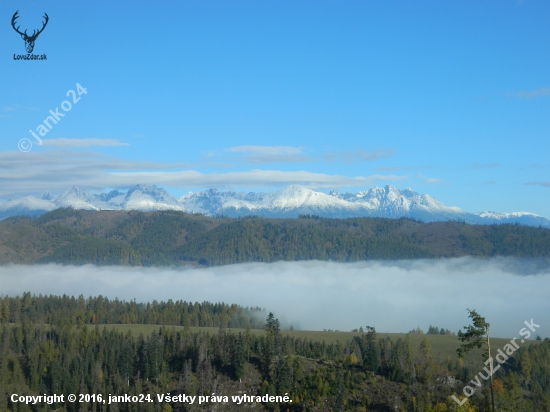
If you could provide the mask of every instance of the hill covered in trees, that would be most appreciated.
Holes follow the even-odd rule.
[[[462,390],[483,367],[482,358],[477,362],[464,361],[455,357],[442,358],[435,355],[427,338],[423,338],[418,348],[413,348],[409,337],[394,339],[378,335],[373,326],[348,341],[329,343],[282,335],[278,321],[271,313],[262,321],[264,333],[235,332],[222,326],[213,334],[193,333],[188,327],[178,330],[164,326],[147,335],[118,332],[112,329],[84,325],[71,315],[79,305],[93,307],[105,302],[101,298],[77,299],[65,297],[41,297],[26,295],[5,298],[11,315],[1,317],[0,332],[0,411],[16,412],[76,412],[80,411],[159,412],[211,410],[230,411],[246,409],[277,411],[333,411],[480,412],[489,410],[488,385],[481,379],[480,388],[461,407],[452,399],[453,395],[461,397]],[[550,411],[550,340],[520,347],[495,374],[496,403],[499,411],[528,412]],[[29,405],[13,401],[12,394],[35,396],[46,394],[77,394],[81,402],[56,402],[51,405],[40,403]],[[234,396],[288,395],[288,402],[223,403],[214,394],[230,399]],[[152,402],[124,402],[107,405],[97,401],[99,395],[106,400],[111,396],[149,396]],[[200,405],[174,401],[182,394],[210,399]],[[60,316],[48,324],[34,320],[56,314]],[[172,400],[159,401],[157,395],[169,395]],[[66,306],[67,317],[57,310]],[[108,314],[121,306],[114,305]],[[235,305],[221,305],[229,309]]]
[[[115,265],[179,265],[188,263],[206,266],[248,262],[262,262],[306,260],[330,260],[342,262],[376,259],[408,259],[470,256],[483,257],[508,256],[539,259],[546,265],[550,260],[550,229],[516,225],[471,225],[460,222],[438,222],[426,223],[409,219],[364,218],[332,219],[306,215],[296,219],[278,219],[254,217],[233,219],[223,217],[215,218],[177,212],[78,211],[71,209],[59,209],[36,218],[24,217],[6,219],[0,222],[0,263],[49,263]]]

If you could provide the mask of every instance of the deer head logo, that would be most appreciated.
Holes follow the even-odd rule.
[[[48,16],[45,12],[44,16],[45,20],[43,23],[43,27],[39,30],[34,30],[32,35],[30,37],[27,33],[27,29],[25,32],[21,32],[19,29],[20,26],[16,27],[15,25],[18,17],[18,11],[16,11],[13,16],[11,22],[14,29],[17,33],[21,35],[22,38],[25,42],[25,46],[28,53],[32,53],[34,48],[35,42],[40,33],[44,30],[49,20]]]

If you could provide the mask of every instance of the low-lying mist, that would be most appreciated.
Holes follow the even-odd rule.
[[[531,261],[516,259],[491,259],[457,258],[453,259],[394,261],[372,261],[353,263],[341,263],[314,261],[241,264],[200,269],[175,268],[114,267],[46,265],[18,265],[0,266],[0,294],[15,295],[28,291],[35,294],[102,296],[142,302],[157,300],[179,300],[235,303],[245,306],[261,306],[292,325],[311,330],[334,329],[346,331],[368,325],[382,332],[406,332],[418,326],[425,331],[432,325],[449,329],[454,332],[470,323],[465,309],[475,309],[491,323],[492,336],[514,337],[524,325],[523,321],[532,319],[541,326],[536,333],[544,337],[550,334],[550,269]]]

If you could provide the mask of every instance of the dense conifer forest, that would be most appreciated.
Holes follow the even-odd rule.
[[[413,259],[469,256],[484,257],[507,256],[536,259],[539,264],[547,266],[550,261],[550,229],[516,225],[471,225],[460,222],[441,222],[425,223],[409,219],[364,218],[336,219],[302,216],[298,219],[272,219],[253,217],[238,219],[214,218],[177,212],[164,212],[84,211],[68,209],[59,209],[36,218],[11,218],[0,222],[0,263],[42,263],[53,262],[71,264],[124,265],[174,265],[191,264],[204,266],[221,265],[246,262],[263,262],[309,260],[313,259],[346,262],[373,259]]]
[[[258,307],[244,308],[235,304],[229,305],[222,303],[174,301],[154,301],[146,304],[133,301],[110,300],[102,296],[85,298],[82,295],[78,297],[32,295],[27,292],[20,296],[12,297],[6,296],[0,301],[0,319],[5,323],[21,323],[23,317],[26,322],[38,324],[69,324],[74,325],[93,324],[135,324],[195,326],[200,327],[250,328],[259,329],[263,327],[266,311]]]
[[[364,332],[345,342],[328,343],[286,336],[281,332],[279,322],[271,313],[262,321],[263,335],[253,334],[247,329],[237,334],[225,326],[248,311],[235,305],[170,303],[146,304],[110,301],[102,298],[42,297],[28,294],[3,298],[0,331],[0,411],[16,412],[143,411],[255,410],[306,411],[404,411],[408,412],[489,411],[488,384],[483,381],[480,389],[461,406],[453,400],[483,367],[482,362],[471,364],[457,358],[441,359],[434,354],[428,339],[423,339],[419,348],[413,348],[408,335],[395,340],[378,335],[374,327],[365,327]],[[550,412],[550,340],[545,340],[519,349],[495,375],[497,411]],[[85,325],[91,320],[114,320],[136,312],[135,322],[147,322],[152,312],[175,321],[183,309],[193,312],[196,304],[202,316],[220,315],[216,319],[222,322],[216,334],[194,333],[187,327],[177,331],[169,326],[161,326],[150,334],[137,336],[94,325]],[[92,402],[92,398],[84,396],[85,402],[28,405],[11,400],[14,393],[25,396],[48,394],[68,394],[101,395],[107,404]],[[255,396],[288,394],[289,402],[261,402],[237,405],[230,399],[244,394]],[[148,395],[155,401],[141,403],[123,402],[108,404],[109,395],[141,395]],[[208,402],[190,404],[173,400],[183,394],[208,398]],[[170,395],[172,402],[159,402],[157,395]],[[229,403],[220,402],[216,396],[227,396]]]

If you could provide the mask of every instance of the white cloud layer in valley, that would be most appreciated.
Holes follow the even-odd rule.
[[[516,337],[525,320],[533,319],[540,327],[538,331],[542,337],[550,336],[550,268],[537,266],[536,262],[513,259],[488,259],[458,258],[454,259],[400,261],[374,261],[343,264],[339,263],[314,261],[241,264],[200,269],[176,268],[113,267],[46,265],[12,265],[0,267],[0,294],[20,294],[26,291],[37,294],[99,295],[128,300],[135,298],[140,302],[173,299],[234,303],[246,306],[260,306],[291,322],[299,323],[302,329],[318,330],[327,329],[349,330],[367,325],[374,326],[381,332],[406,332],[418,326],[425,330],[431,325],[447,328],[455,332],[469,322],[466,309],[475,309],[491,323],[492,336]]]

